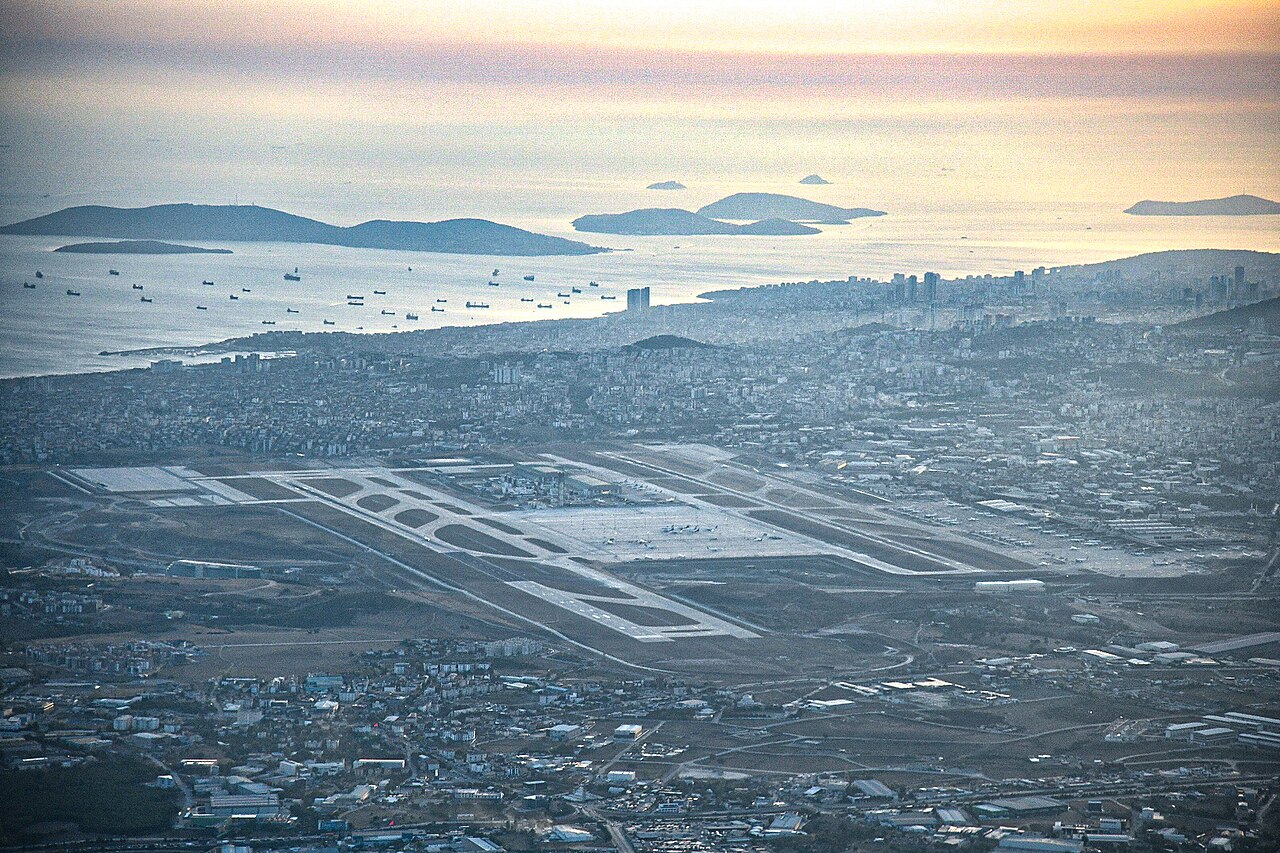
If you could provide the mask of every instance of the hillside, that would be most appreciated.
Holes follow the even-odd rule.
[[[1252,195],[1243,194],[1224,198],[1178,202],[1143,200],[1125,210],[1126,214],[1149,216],[1200,216],[1223,215],[1230,216],[1273,215],[1280,214],[1280,203]]]
[[[1225,249],[1196,249],[1192,250],[1171,250],[1155,252],[1091,264],[1060,267],[1054,268],[1054,274],[1083,275],[1088,276],[1119,275],[1125,278],[1148,278],[1157,276],[1166,278],[1197,277],[1231,273],[1235,266],[1244,266],[1248,277],[1280,274],[1280,254],[1260,251]]]
[[[608,250],[575,241],[539,234],[481,219],[456,219],[430,223],[375,220],[344,228],[260,206],[172,204],[138,208],[90,206],[75,207],[1,227],[0,234],[29,235],[60,235],[153,240],[231,241],[305,243],[428,252],[514,256],[557,255],[586,255]]]
[[[1260,318],[1264,328],[1273,334],[1280,332],[1280,296],[1258,302],[1221,311],[1178,323],[1169,327],[1170,331],[1195,332],[1227,332],[1248,329],[1252,321]]]
[[[634,342],[623,347],[624,349],[641,350],[696,349],[715,348],[711,345],[689,338],[673,335],[657,335]]]
[[[861,208],[844,208],[787,195],[770,193],[737,193],[702,207],[697,211],[700,215],[736,220],[786,219],[791,220],[836,222],[853,218],[886,215],[883,211]]]

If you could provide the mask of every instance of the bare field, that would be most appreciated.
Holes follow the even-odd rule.
[[[428,511],[416,508],[401,511],[394,516],[395,520],[399,523],[410,527],[417,528],[433,522],[439,519],[439,516]]]
[[[306,478],[305,482],[312,487],[338,498],[344,498],[361,490],[361,486],[348,480],[336,477],[328,478]]]
[[[443,542],[466,550],[513,557],[533,557],[530,553],[473,528],[458,524],[451,524],[440,527],[436,532],[436,536]]]
[[[399,500],[383,494],[371,494],[360,498],[356,501],[357,505],[372,512],[379,513],[400,504]]]
[[[296,499],[302,496],[298,493],[278,483],[259,477],[229,477],[219,479],[219,481],[260,500],[281,500]]]

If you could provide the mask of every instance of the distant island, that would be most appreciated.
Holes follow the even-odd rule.
[[[832,222],[871,216],[884,216],[885,212],[866,208],[843,208],[788,195],[769,193],[737,193],[700,208],[696,213],[709,217],[737,220],[785,219],[811,222],[816,221]]]
[[[80,206],[0,227],[0,234],[48,236],[62,235],[152,240],[233,241],[303,243],[425,252],[506,256],[585,255],[610,250],[571,240],[536,233],[482,219],[455,219],[431,222],[373,220],[349,227],[342,227],[260,206],[171,204],[137,208]]]
[[[1224,198],[1183,202],[1156,201],[1148,200],[1140,201],[1124,211],[1128,214],[1150,216],[1234,216],[1273,215],[1280,214],[1280,202],[1272,201],[1256,196],[1243,194]]]
[[[743,225],[720,221],[688,210],[667,208],[646,208],[615,214],[584,215],[574,220],[572,224],[576,231],[643,236],[738,235],[775,236],[794,236],[820,233],[818,229],[783,219],[766,219]]]
[[[674,180],[669,180],[648,185],[646,188],[652,190],[681,190],[686,189],[686,186],[679,182]]]
[[[800,184],[811,185],[829,185],[831,182],[816,174],[810,174],[799,181]]]
[[[221,248],[206,248],[168,243],[150,240],[132,241],[80,243],[62,246],[53,250],[54,252],[100,254],[127,254],[150,255],[192,254],[232,254],[232,250]]]

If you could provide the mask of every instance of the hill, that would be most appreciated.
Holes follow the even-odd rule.
[[[1148,200],[1140,201],[1124,211],[1133,215],[1160,216],[1199,216],[1222,215],[1230,216],[1273,215],[1280,214],[1280,203],[1255,196],[1243,194],[1224,198],[1183,202],[1156,201]]]
[[[766,220],[743,225],[724,222],[682,209],[646,208],[615,214],[586,215],[573,220],[573,226],[577,231],[641,236],[736,235],[762,235],[787,236],[819,233],[817,229],[785,220]]]
[[[885,212],[864,208],[843,208],[788,195],[769,193],[737,193],[702,207],[696,212],[705,216],[736,220],[782,219],[808,221],[833,221],[870,216],[883,216]]]
[[[1172,325],[1168,330],[1187,332],[1230,332],[1247,329],[1253,321],[1260,319],[1264,329],[1273,334],[1280,330],[1280,296],[1206,315]]]
[[[686,189],[686,186],[679,182],[674,180],[669,180],[650,184],[645,188],[652,190],[681,190]]]
[[[1192,250],[1169,250],[1149,253],[1098,263],[1054,268],[1054,274],[1097,276],[1105,274],[1121,276],[1125,278],[1149,278],[1155,276],[1171,278],[1200,277],[1231,273],[1235,266],[1244,266],[1248,278],[1261,274],[1272,276],[1280,273],[1280,254],[1260,251],[1224,249],[1196,249]]]
[[[99,254],[129,254],[152,255],[183,254],[232,254],[232,250],[219,248],[206,248],[166,243],[158,241],[145,240],[141,241],[133,241],[82,243],[62,246],[53,250],[55,252]]]
[[[816,174],[810,174],[799,181],[800,184],[809,185],[829,185],[831,182]]]
[[[771,218],[740,226],[737,233],[745,235],[768,236],[788,236],[807,235],[821,233],[819,229],[786,219]]]
[[[344,228],[260,206],[170,204],[138,208],[87,206],[67,208],[57,212],[1,227],[0,234],[33,235],[62,235],[157,240],[232,241],[305,243],[429,252],[523,256],[544,255],[586,255],[608,250],[575,241],[539,234],[481,219],[456,219],[430,223],[375,220]]]
[[[666,334],[654,336],[626,345],[623,349],[640,350],[663,350],[687,348],[700,349],[715,348],[711,345],[695,340],[679,336]]]

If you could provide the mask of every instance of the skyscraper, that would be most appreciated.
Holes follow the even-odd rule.
[[[649,308],[650,304],[650,288],[646,285],[645,287],[628,289],[627,294],[627,311],[641,311]]]

